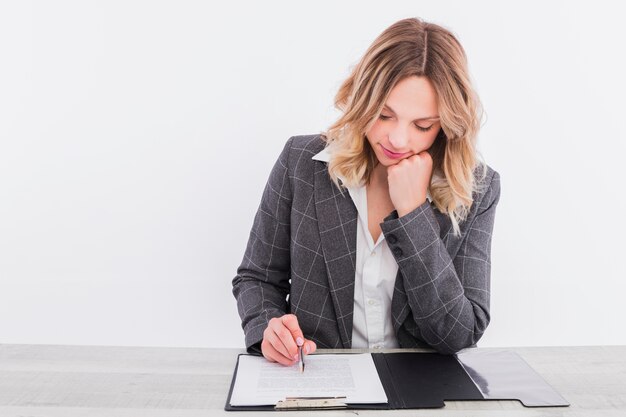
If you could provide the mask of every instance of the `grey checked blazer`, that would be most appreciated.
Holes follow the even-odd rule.
[[[320,348],[351,348],[356,252],[357,211],[346,189],[342,194],[329,178],[327,163],[311,159],[326,146],[320,135],[294,136],[288,140],[272,170],[256,214],[243,259],[232,282],[248,351],[257,353],[269,320],[287,313],[295,314],[306,338],[313,340]],[[495,212],[500,193],[499,174],[487,166],[487,174],[483,182],[483,191],[475,193],[469,216],[461,225],[461,236],[452,235],[450,217],[441,213],[428,201],[399,219],[395,210],[381,224],[382,232],[399,266],[392,302],[392,319],[400,347],[431,347],[442,353],[451,353],[476,344],[489,324],[490,268],[490,251]]]

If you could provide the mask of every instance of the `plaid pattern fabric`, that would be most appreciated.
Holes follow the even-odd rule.
[[[293,136],[288,140],[272,170],[255,217],[243,259],[232,282],[248,351],[257,351],[269,319],[289,313],[295,314],[306,338],[313,340],[320,348],[351,348],[356,252],[357,211],[346,189],[341,192],[330,180],[326,163],[311,158],[326,146],[319,135]],[[482,183],[482,191],[476,192],[469,216],[461,225],[461,236],[453,236],[450,219],[427,201],[410,213],[398,219],[396,210],[384,219],[381,228],[399,267],[392,303],[392,318],[400,347],[431,347],[443,353],[451,353],[476,344],[489,324],[490,270],[490,247],[496,207],[500,194],[499,174],[487,166],[487,173]]]

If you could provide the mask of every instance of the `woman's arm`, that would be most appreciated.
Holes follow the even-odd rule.
[[[477,205],[476,214],[462,230],[464,234],[460,249],[452,260],[440,236],[439,224],[428,201],[404,216],[398,218],[395,214],[387,217],[381,225],[382,230],[399,267],[412,316],[427,343],[442,353],[454,353],[477,342],[484,332],[489,322],[490,272],[491,240],[496,208],[500,195],[500,179],[497,172],[493,171],[490,183]]]
[[[287,169],[289,153],[293,138],[289,138],[272,170],[264,190],[260,204],[255,217],[243,259],[232,282],[233,290],[245,335],[245,343],[248,350],[260,353],[260,343],[263,339],[263,333],[272,318],[283,316],[289,310],[286,299],[290,288],[290,223],[292,192]]]

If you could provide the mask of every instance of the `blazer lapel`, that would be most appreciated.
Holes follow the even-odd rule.
[[[343,195],[330,179],[326,164],[319,163],[320,168],[315,174],[315,207],[318,221],[322,247],[329,281],[329,286],[338,324],[340,337],[344,348],[351,348],[351,343],[353,320],[355,268],[356,257],[357,210],[347,189],[343,188]]]

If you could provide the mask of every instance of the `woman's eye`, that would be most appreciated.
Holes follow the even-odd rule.
[[[419,131],[424,132],[430,131],[433,125],[427,127],[423,127],[416,124],[415,125],[415,126]],[[393,118],[390,116],[388,116],[381,114],[379,115],[379,119],[384,121]]]
[[[426,132],[430,130],[431,129],[433,125],[427,127],[423,127],[418,125],[415,125],[418,130],[422,132]]]

